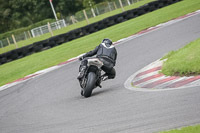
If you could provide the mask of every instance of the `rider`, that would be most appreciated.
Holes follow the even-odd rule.
[[[105,81],[107,79],[114,79],[116,74],[114,67],[116,63],[117,53],[117,51],[113,44],[112,46],[112,41],[109,39],[103,39],[102,43],[98,45],[95,49],[85,54],[78,59],[81,61],[82,61],[79,69],[79,73],[77,79],[81,79],[84,75],[87,68],[87,64],[88,62],[86,57],[91,57],[95,55],[99,60],[103,62],[102,70],[106,73],[102,76],[102,80]]]

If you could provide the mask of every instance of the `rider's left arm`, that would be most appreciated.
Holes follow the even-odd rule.
[[[97,46],[94,50],[90,51],[83,56],[85,58],[86,57],[90,57],[96,55],[99,48],[99,46]]]

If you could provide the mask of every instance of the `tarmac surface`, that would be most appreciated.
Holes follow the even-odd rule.
[[[167,91],[151,91],[147,92],[130,90],[125,88],[124,84],[129,77],[144,67],[162,57],[171,50],[177,50],[190,42],[200,37],[200,14],[198,14],[183,20],[152,31],[141,36],[130,38],[125,41],[120,42],[116,47],[118,51],[118,58],[116,67],[117,75],[116,79],[103,82],[102,84],[103,88],[98,88],[94,90],[92,97],[88,98],[84,98],[80,96],[80,89],[78,81],[76,79],[79,65],[79,61],[74,61],[59,68],[16,85],[10,87],[4,90],[0,91],[0,132],[3,133],[118,133],[148,133],[161,131],[200,123],[200,87],[187,87],[183,89],[175,89]]]

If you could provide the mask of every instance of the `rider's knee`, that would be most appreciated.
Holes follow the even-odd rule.
[[[114,79],[115,77],[115,75],[108,75],[108,79]]]

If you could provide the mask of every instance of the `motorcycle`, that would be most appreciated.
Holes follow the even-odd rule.
[[[97,58],[92,58],[90,59],[91,58],[87,59],[88,61],[87,68],[83,77],[84,78],[79,79],[79,82],[82,89],[81,90],[81,95],[87,98],[88,97],[90,97],[92,93],[93,89],[94,89],[98,86],[102,87],[100,85],[100,84],[102,80],[101,71],[102,71],[101,68],[103,66],[103,62],[101,61]]]

